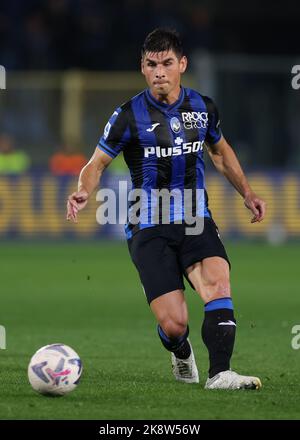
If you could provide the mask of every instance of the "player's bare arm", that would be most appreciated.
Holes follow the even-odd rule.
[[[223,174],[241,195],[244,199],[244,204],[254,215],[250,222],[252,223],[259,222],[263,220],[265,216],[266,206],[265,202],[254,193],[249,184],[235,153],[223,136],[222,136],[220,140],[213,145],[206,143],[209,155],[218,171]]]
[[[67,220],[72,220],[73,222],[77,222],[77,213],[81,210],[87,205],[88,199],[98,185],[103,172],[105,168],[109,165],[112,160],[112,158],[96,147],[93,155],[87,164],[83,168],[80,173],[78,183],[78,190],[69,196],[67,202]]]

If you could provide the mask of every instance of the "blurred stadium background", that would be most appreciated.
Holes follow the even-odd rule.
[[[296,384],[292,380],[299,375],[290,345],[290,328],[298,320],[299,301],[297,276],[298,246],[300,235],[300,91],[291,88],[292,66],[300,63],[298,27],[300,16],[299,3],[290,1],[283,3],[255,0],[251,2],[188,0],[184,2],[131,0],[2,0],[0,4],[0,64],[6,68],[6,90],[0,90],[0,243],[2,290],[0,323],[7,328],[7,350],[0,355],[3,395],[8,396],[0,404],[0,418],[56,418],[63,411],[62,417],[155,418],[263,418],[298,417]],[[166,356],[156,339],[154,321],[149,312],[126,248],[122,225],[99,226],[96,221],[97,201],[91,201],[76,225],[65,222],[65,206],[67,195],[75,189],[79,170],[92,153],[108,119],[115,107],[146,87],[143,78],[139,73],[140,47],[147,33],[159,25],[175,27],[181,33],[189,60],[189,69],[182,82],[214,98],[219,108],[223,132],[236,151],[253,187],[268,204],[268,215],[262,224],[250,225],[250,214],[238,195],[207,161],[207,184],[211,209],[232,257],[234,290],[237,306],[241,307],[239,335],[236,358],[246,373],[261,375],[268,388],[253,403],[248,396],[218,396],[219,407],[214,396],[202,396],[194,389],[174,388]],[[85,361],[87,388],[80,389],[77,396],[63,402],[36,404],[28,390],[26,367],[29,357],[40,346],[61,340],[77,349]],[[114,161],[103,177],[102,187],[117,188],[119,180],[129,179],[121,157]],[[200,325],[199,303],[194,296],[189,298],[192,304],[191,319]],[[166,393],[157,405],[158,384]],[[176,407],[169,408],[168,392],[178,403]],[[199,328],[192,326],[192,337],[199,339]],[[275,403],[282,384],[280,409]],[[139,374],[140,354],[146,362]],[[200,367],[204,376],[207,368],[206,360]],[[154,380],[157,364],[162,374]],[[199,404],[187,405],[196,396]],[[207,358],[203,346],[200,353]],[[97,373],[95,366],[104,369]]]

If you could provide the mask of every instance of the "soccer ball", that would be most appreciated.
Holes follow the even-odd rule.
[[[70,392],[78,386],[82,371],[82,364],[78,355],[73,349],[66,345],[59,343],[43,346],[34,354],[30,361],[28,368],[28,375],[29,381],[35,391],[45,395],[61,396]]]

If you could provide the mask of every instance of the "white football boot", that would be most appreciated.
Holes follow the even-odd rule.
[[[261,388],[262,386],[260,379],[256,377],[239,375],[235,371],[227,370],[228,371],[223,371],[217,374],[213,378],[208,378],[205,385],[205,389],[228,389],[232,390],[237,389],[249,389],[256,390]]]
[[[186,359],[182,359],[178,358],[172,352],[171,354],[172,370],[176,380],[186,383],[199,383],[199,376],[197,367],[192,347],[189,339],[187,339],[189,343],[191,348],[191,352],[190,356]]]

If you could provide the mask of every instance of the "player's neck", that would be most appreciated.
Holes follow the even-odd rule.
[[[181,88],[180,85],[179,86],[172,90],[170,93],[166,94],[159,94],[153,90],[150,89],[150,91],[152,95],[155,99],[161,103],[168,104],[166,105],[171,105],[176,102],[179,98],[181,92]]]

